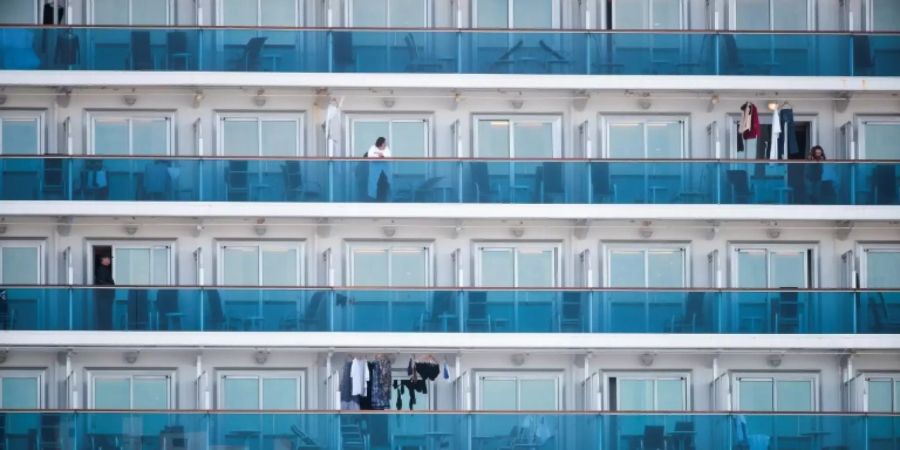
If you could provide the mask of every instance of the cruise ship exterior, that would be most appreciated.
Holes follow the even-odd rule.
[[[900,1],[889,0],[0,0],[0,450],[407,450],[411,449],[808,450],[900,450]]]

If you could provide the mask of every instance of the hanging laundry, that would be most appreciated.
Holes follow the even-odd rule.
[[[752,102],[745,102],[741,107],[742,114],[740,121],[739,130],[741,134],[742,141],[743,146],[738,149],[746,151],[748,155],[752,155],[752,157],[756,157],[757,140],[760,134],[760,127],[757,108]]]
[[[358,398],[352,394],[352,379],[351,374],[352,362],[348,359],[342,367],[339,376],[340,406],[340,410],[359,410],[360,408]]]
[[[780,136],[782,132],[781,125],[781,120],[780,120],[778,107],[776,107],[773,112],[771,131],[771,141],[770,151],[768,156],[770,160],[775,160],[779,159],[780,153]]]
[[[352,382],[352,395],[364,397],[368,395],[367,388],[367,383],[369,382],[370,378],[367,361],[364,359],[353,358],[350,371]]]

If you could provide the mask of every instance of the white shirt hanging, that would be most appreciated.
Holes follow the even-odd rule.
[[[771,139],[769,159],[774,160],[780,159],[779,158],[780,153],[779,138],[782,131],[781,127],[779,110],[777,107],[773,112],[771,131]]]
[[[367,396],[367,382],[369,381],[370,377],[367,360],[354,358],[352,361],[350,370],[352,387],[351,394],[355,396]]]

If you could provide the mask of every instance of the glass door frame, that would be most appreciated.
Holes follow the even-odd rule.
[[[507,370],[497,369],[475,371],[476,387],[476,399],[475,410],[483,411],[483,381],[488,379],[492,380],[515,381],[517,390],[516,405],[516,410],[519,410],[521,403],[522,391],[521,380],[551,380],[555,382],[556,386],[556,395],[557,411],[563,411],[565,407],[564,391],[563,387],[564,379],[564,371],[560,370],[519,370],[511,369]]]
[[[859,287],[864,289],[868,287],[868,266],[867,255],[869,251],[881,252],[900,253],[900,242],[860,242],[857,246],[857,254],[860,255],[858,263],[859,267],[858,266]],[[898,287],[900,287],[900,282],[898,282]]]
[[[728,242],[728,278],[730,287],[739,288],[739,262],[738,255],[740,250],[764,250],[766,254],[766,281],[767,287],[761,289],[776,289],[780,286],[772,286],[771,253],[782,251],[800,251],[807,252],[811,257],[806,260],[810,263],[806,268],[806,285],[797,288],[815,288],[819,286],[820,282],[819,272],[820,268],[819,255],[819,243],[799,243],[759,241],[761,242]]]
[[[87,403],[87,409],[95,409],[95,401],[96,387],[95,383],[97,379],[118,379],[127,378],[129,381],[129,410],[135,410],[134,405],[134,380],[137,378],[165,378],[166,382],[166,394],[167,410],[173,410],[178,409],[177,402],[177,370],[173,369],[131,369],[109,368],[86,368],[85,372]]]
[[[474,241],[473,246],[472,271],[473,271],[472,282],[472,286],[477,287],[483,287],[482,274],[482,262],[483,250],[488,249],[509,249],[513,251],[514,264],[513,269],[513,286],[507,286],[505,287],[512,288],[521,286],[518,271],[518,255],[520,250],[538,250],[545,251],[549,250],[553,251],[554,260],[553,287],[564,287],[564,275],[562,255],[563,251],[563,242],[559,241]]]
[[[621,386],[618,382],[623,379],[632,380],[653,381],[654,385],[653,411],[658,411],[658,381],[663,380],[679,380],[683,382],[683,399],[684,411],[693,411],[692,398],[692,386],[691,371],[672,371],[668,370],[652,371],[645,371],[614,370],[610,371],[602,371],[603,381],[603,402],[602,409],[612,411],[611,406],[611,392],[609,378],[617,378],[616,389],[617,410],[622,410],[617,406],[621,398],[620,392]]]
[[[810,412],[819,412],[821,405],[821,373],[817,372],[791,371],[778,372],[772,371],[749,371],[737,370],[730,372],[731,384],[732,405],[734,411],[743,411],[740,407],[741,403],[740,392],[740,383],[742,380],[757,381],[771,381],[773,390],[773,412],[779,411],[778,406],[778,398],[777,383],[780,381],[810,381],[810,396],[812,403]]]
[[[152,247],[168,247],[168,283],[161,286],[171,286],[178,285],[178,278],[177,261],[178,251],[176,239],[162,239],[158,240],[146,239],[137,239],[133,240],[121,239],[87,239],[85,242],[85,284],[89,285],[93,285],[94,273],[94,247],[110,247],[111,249],[113,258],[112,265],[113,276],[115,281],[115,252],[116,248],[148,248],[152,251]]]
[[[380,250],[388,253],[388,280],[384,287],[415,287],[413,286],[394,286],[392,282],[392,271],[393,265],[391,254],[394,248],[403,248],[422,247],[426,253],[425,257],[426,261],[425,276],[426,283],[422,287],[426,287],[434,286],[436,273],[435,268],[434,241],[411,240],[407,241],[401,240],[363,240],[347,239],[345,242],[345,286],[355,286],[354,266],[355,250],[366,247],[370,247],[374,250]]]

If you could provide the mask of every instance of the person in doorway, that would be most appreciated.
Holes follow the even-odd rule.
[[[101,288],[95,290],[95,312],[98,330],[112,330],[112,316],[115,291],[110,288]],[[112,258],[108,255],[101,255],[99,262],[95,265],[94,272],[94,285],[99,286],[111,286],[115,285],[112,274]]]
[[[828,198],[828,189],[834,189],[833,185],[827,184],[823,179],[823,165],[819,164],[806,164],[805,176],[806,186],[805,190],[808,194],[811,203],[817,204]],[[807,160],[811,162],[823,162],[827,160],[823,147],[819,145],[815,145],[810,150]]]
[[[367,187],[368,196],[379,202],[385,202],[389,196],[390,186],[390,175],[389,164],[382,162],[371,162],[369,168]],[[391,158],[391,152],[384,137],[378,137],[374,143],[364,155],[368,158]]]

